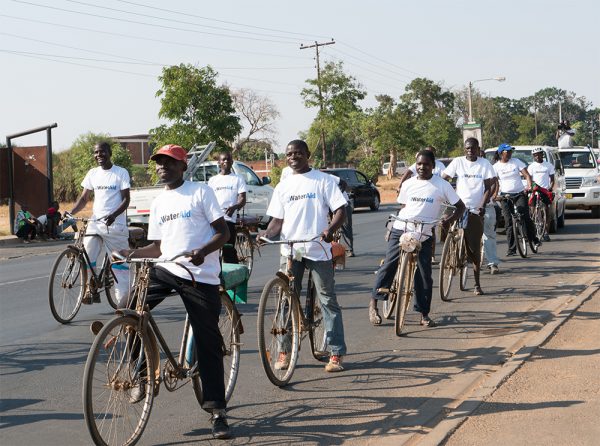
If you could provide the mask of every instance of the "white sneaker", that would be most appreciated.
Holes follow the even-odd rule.
[[[276,370],[286,370],[289,366],[290,360],[289,355],[285,352],[280,352],[277,360],[274,366],[275,371]]]
[[[491,275],[500,274],[499,269],[497,265],[491,265],[490,268],[490,273]]]

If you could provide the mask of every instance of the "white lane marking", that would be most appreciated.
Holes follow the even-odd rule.
[[[30,278],[14,281],[0,283],[0,286],[7,285],[8,285],[25,282],[33,280],[41,279],[45,278],[49,278],[49,275],[44,275],[46,276],[41,276]]]

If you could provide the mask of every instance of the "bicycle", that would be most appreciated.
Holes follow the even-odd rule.
[[[316,291],[312,278],[312,271],[309,271],[305,306],[303,310],[299,296],[294,286],[294,277],[292,273],[292,263],[294,259],[294,244],[303,243],[319,243],[318,236],[311,239],[303,240],[285,240],[275,241],[262,237],[261,241],[271,245],[282,244],[288,245],[290,252],[287,258],[285,272],[278,271],[274,277],[266,283],[261,295],[258,311],[258,344],[262,365],[270,381],[278,387],[283,387],[289,382],[294,372],[302,339],[308,334],[313,357],[319,361],[326,361],[329,355],[326,349],[326,336],[322,310],[320,301],[316,295]],[[289,336],[289,352],[284,352],[289,355],[289,364],[286,368],[278,370],[275,367],[283,342],[287,342]]]
[[[523,218],[516,208],[515,201],[521,194],[506,194],[498,195],[498,201],[507,201],[509,204],[510,214],[512,221],[512,228],[515,241],[519,254],[522,258],[526,258],[528,253],[528,244],[531,248],[532,252],[536,253],[538,252],[538,248],[532,240],[528,240],[525,222]]]
[[[103,290],[112,309],[116,309],[118,304],[111,291],[115,279],[108,253],[105,254],[98,274],[94,269],[91,260],[84,246],[84,237],[99,237],[94,234],[87,235],[86,231],[90,221],[101,221],[67,215],[68,217],[82,223],[76,241],[59,254],[52,267],[48,283],[49,303],[53,317],[62,324],[68,324],[75,316],[86,298],[92,303],[100,303],[100,294]]]
[[[236,234],[236,249],[239,263],[247,266],[250,275],[253,267],[254,253],[255,248],[260,255],[259,245],[254,242],[251,232],[258,232],[258,227],[262,219],[262,216],[252,217],[246,217],[242,212],[242,216],[238,212],[235,226]]]
[[[459,287],[461,291],[466,290],[468,274],[468,265],[466,251],[466,243],[464,233],[464,227],[466,223],[466,219],[469,213],[465,213],[464,217],[454,222],[449,230],[444,244],[440,263],[439,282],[440,297],[444,301],[449,301],[450,291],[454,276],[458,273],[460,278]]]
[[[393,301],[390,305],[395,311],[395,335],[401,336],[407,312],[413,293],[414,279],[417,267],[419,253],[423,236],[422,232],[425,225],[434,225],[440,222],[441,218],[430,221],[407,220],[398,217],[392,214],[388,218],[405,223],[410,223],[415,226],[415,231],[404,232],[400,238],[399,246],[400,252],[398,267],[390,288],[386,289],[380,288],[379,292],[387,292],[389,300]]]
[[[541,197],[541,193],[535,187],[531,194],[530,203],[532,199],[535,203],[534,206],[530,206],[529,211],[530,211],[530,215],[534,224],[536,237],[540,240],[542,240],[546,234],[547,210],[547,205],[543,201]]]
[[[130,304],[135,303],[135,309],[126,308],[117,310],[116,316],[104,325],[97,321],[92,324],[92,331],[97,333],[86,360],[83,381],[83,400],[85,421],[95,445],[133,445],[139,440],[148,422],[154,399],[158,395],[161,381],[169,392],[175,391],[191,381],[197,401],[202,404],[203,396],[196,357],[189,320],[186,314],[178,359],[173,355],[146,304],[150,280],[150,270],[159,263],[174,263],[185,269],[190,275],[193,287],[195,283],[193,276],[185,266],[175,261],[175,258],[190,255],[183,253],[169,260],[151,258],[129,259],[125,261],[136,266],[133,285],[129,300]],[[241,323],[240,316],[233,302],[221,286],[220,293],[222,308],[219,325],[223,338],[225,385],[225,399],[229,400],[233,393],[239,368]],[[142,385],[146,394],[140,401],[132,401],[132,391]],[[166,356],[163,366],[160,366],[160,352],[161,348]]]

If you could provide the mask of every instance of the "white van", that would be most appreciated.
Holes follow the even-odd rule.
[[[396,164],[396,172],[395,170],[396,175],[403,175],[409,167],[406,163],[406,161],[397,161]],[[389,162],[385,162],[382,166],[382,173],[383,175],[387,175],[389,170],[390,163]]]
[[[566,173],[566,187],[567,209],[582,209],[591,210],[593,218],[600,218],[600,170],[597,158],[590,147],[579,147],[575,147],[563,148],[559,149],[559,154]]]

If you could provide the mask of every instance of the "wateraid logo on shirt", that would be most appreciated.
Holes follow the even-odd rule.
[[[476,178],[481,179],[482,177],[482,175],[480,174],[464,174],[464,178],[468,179],[471,178]]]
[[[298,195],[291,195],[289,198],[289,202],[307,199],[315,199],[316,197],[316,193],[312,192],[314,193],[309,193]]]
[[[433,203],[434,201],[434,199],[430,197],[424,197],[426,198],[418,197],[411,197],[411,201],[418,202]]]
[[[160,220],[160,224],[161,224],[178,219],[191,218],[191,210],[185,210],[177,213],[173,213],[161,216],[159,220]]]
[[[117,189],[117,185],[99,185],[94,188],[97,190],[115,190]]]
[[[215,191],[226,190],[233,190],[233,186],[220,186],[215,188]]]

